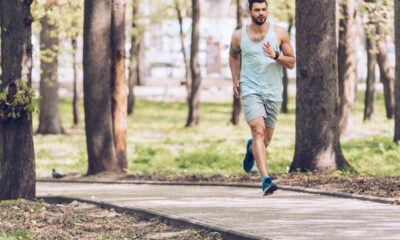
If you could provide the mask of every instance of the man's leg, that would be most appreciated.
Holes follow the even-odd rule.
[[[266,161],[265,142],[264,144],[265,139],[266,127],[265,122],[263,117],[258,117],[248,123],[250,127],[253,140],[251,147],[256,163],[260,173],[260,177],[263,178],[268,175]]]
[[[264,138],[264,145],[267,153],[268,146],[270,145],[274,131],[274,128],[272,128],[266,125],[265,127]],[[266,156],[266,170],[268,174],[268,169],[267,158]]]

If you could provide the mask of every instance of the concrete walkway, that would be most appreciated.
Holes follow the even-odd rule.
[[[225,187],[189,186],[130,185],[59,183],[37,183],[37,197],[61,196],[88,200],[112,204],[116,206],[147,210],[180,219],[239,233],[256,238],[287,239],[400,239],[400,207],[391,205],[350,199],[346,199],[286,191],[278,191],[272,196],[262,197],[260,189]]]

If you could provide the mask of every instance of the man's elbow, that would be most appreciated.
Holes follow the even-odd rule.
[[[239,56],[241,55],[234,55],[230,54],[229,56],[229,60],[234,60],[232,61],[239,60]]]
[[[291,64],[287,66],[288,69],[293,70],[295,66],[295,64]]]
[[[296,60],[297,59],[293,58],[293,62],[292,60],[288,65],[287,68],[292,70],[292,68],[293,70],[296,64]]]

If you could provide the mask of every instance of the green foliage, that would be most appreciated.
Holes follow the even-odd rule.
[[[183,127],[187,116],[187,106],[183,103],[153,102],[140,100],[136,104],[135,115],[128,118],[128,172],[134,172],[195,175],[207,176],[217,174],[227,176],[237,174],[245,174],[242,170],[242,160],[245,150],[245,143],[250,134],[248,126],[244,123],[236,127],[229,124],[231,109],[231,103],[202,103],[201,110],[201,121],[198,127],[187,129]],[[355,110],[353,131],[355,135],[342,141],[342,148],[346,158],[357,172],[364,174],[383,175],[398,175],[400,171],[400,148],[392,144],[393,120],[386,120],[383,98],[382,94],[377,95],[375,116],[373,121],[364,123],[362,117],[363,110],[362,99],[364,97],[362,93]],[[48,136],[38,135],[34,136],[38,176],[49,176],[53,167],[63,173],[78,172],[84,174],[87,170],[87,159],[84,129],[81,127],[76,129],[70,129],[71,134],[67,138],[63,136]],[[268,166],[271,173],[284,173],[288,171],[294,155],[295,121],[294,105],[291,104],[289,113],[280,115],[271,145],[268,151]],[[60,110],[64,126],[72,126],[71,99],[61,99]],[[33,126],[37,126],[37,114]],[[294,99],[289,100],[294,104]]]
[[[0,118],[5,119],[9,118],[14,119],[19,118],[25,114],[30,118],[30,114],[38,109],[38,107],[33,100],[35,98],[35,94],[34,90],[28,87],[26,83],[18,79],[15,83],[12,83],[0,93]]]
[[[377,39],[384,38],[389,35],[394,39],[394,1],[390,0],[377,0],[374,2],[363,0],[359,6],[359,10],[361,17],[369,21],[363,21],[364,26],[365,30],[368,35]],[[378,36],[374,34],[376,29],[375,23],[379,23],[383,24],[385,32],[384,31],[383,36]]]
[[[41,22],[45,17],[49,25],[55,28],[50,34],[57,35],[59,39],[64,39],[68,41],[75,37],[82,36],[83,32],[84,0],[34,0],[31,8],[32,10],[32,14],[35,20],[32,26],[34,36],[35,35],[39,35],[41,28]],[[49,62],[54,61],[57,55],[61,55],[64,53],[68,53],[72,54],[73,50],[64,44],[59,44],[59,46],[54,46],[51,48],[42,50],[40,54],[41,61]]]
[[[289,23],[289,25],[294,26],[295,24],[295,0],[275,0],[269,2],[269,11],[274,17],[275,18],[281,21],[284,21]]]
[[[0,240],[17,240],[30,239],[30,237],[29,233],[24,230],[19,230],[21,231],[9,232],[0,232]]]
[[[82,35],[83,31],[83,15],[84,0],[35,0],[32,5],[32,14],[35,20],[35,23],[39,23],[41,19],[47,17],[49,22],[57,27],[56,32],[61,39],[68,39],[74,36],[78,35]],[[34,32],[38,32],[40,29],[40,24],[38,25],[34,25]]]

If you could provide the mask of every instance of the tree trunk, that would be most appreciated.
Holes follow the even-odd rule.
[[[141,37],[139,33],[141,31],[139,27],[137,22],[138,16],[138,0],[133,0],[132,5],[132,28],[131,39],[130,58],[128,85],[129,90],[128,97],[128,114],[130,115],[134,113],[135,100],[134,89],[135,86],[137,81],[138,65],[138,43]]]
[[[112,106],[113,128],[114,142],[116,155],[118,159],[118,165],[121,170],[126,169],[128,165],[126,156],[127,142],[127,113],[128,105],[127,107],[128,95],[128,85],[124,75],[125,67],[125,5],[124,0],[113,0],[112,13],[111,42],[112,59],[111,62],[111,72],[112,76],[111,80],[112,92]]]
[[[377,57],[376,40],[375,41],[376,33],[375,28],[373,23],[370,23],[371,31],[367,34],[366,41],[368,62],[367,63],[367,77],[365,97],[364,119],[364,121],[368,121],[372,118],[374,111],[375,94],[376,72]]]
[[[191,48],[191,53],[190,64],[192,80],[191,89],[189,100],[189,112],[186,127],[190,127],[198,125],[199,121],[200,109],[200,100],[201,78],[199,60],[199,32],[200,8],[199,0],[192,0],[192,25]]]
[[[20,118],[14,119],[0,119],[0,200],[15,199],[22,198],[31,199],[35,197],[35,184],[36,180],[35,171],[35,167],[34,148],[32,134],[32,121],[31,113],[23,113]],[[1,0],[0,2],[1,50],[2,80],[0,87],[1,92],[12,86],[18,85],[17,80],[24,82],[30,89],[31,83],[32,57],[31,26],[33,19],[30,9],[31,1],[21,0]],[[3,110],[1,105],[0,111]],[[13,97],[12,93],[9,97]]]
[[[136,67],[137,73],[136,86],[144,86],[146,85],[145,68],[145,45],[143,33],[142,34],[140,38],[140,42],[138,43],[137,50],[137,69]]]
[[[61,123],[59,109],[58,80],[58,52],[59,42],[57,28],[53,19],[52,20],[48,15],[41,19],[42,28],[40,34],[41,68],[40,91],[41,100],[40,103],[39,127],[37,132],[41,134],[60,134],[64,133]]]
[[[386,35],[384,32],[384,27],[382,22],[378,22],[376,25],[377,36],[379,37],[377,40],[377,60],[380,71],[380,76],[384,89],[384,97],[385,101],[386,115],[388,119],[393,119],[394,115],[395,96],[394,93],[395,72],[395,68],[390,66],[388,55],[387,45],[386,40]]]
[[[296,138],[294,159],[291,165],[290,171],[312,171],[329,172],[350,167],[350,166],[343,156],[339,139],[338,96],[337,51],[337,1],[333,0],[303,0],[301,3],[296,5],[296,25],[297,31],[296,38],[298,59],[297,65],[296,124]]]
[[[118,163],[115,151],[112,125],[111,102],[111,70],[110,66],[111,52],[111,36],[110,38],[112,5],[111,1],[95,0],[85,0],[84,23],[84,49],[83,58],[84,80],[84,99],[85,121],[86,137],[89,167],[88,168],[88,175],[95,174],[105,171],[114,171],[119,169]]]
[[[75,126],[79,125],[80,120],[79,115],[79,99],[78,80],[78,58],[77,53],[78,49],[77,42],[77,36],[75,36],[71,38],[71,42],[73,53],[73,102],[73,122]]]
[[[353,1],[341,0],[340,6],[342,15],[342,17],[339,22],[339,40],[338,63],[339,94],[339,114],[340,118],[339,125],[341,134],[345,134],[352,126],[352,114],[356,100],[357,84],[357,53],[357,44],[354,42],[357,37],[357,32],[356,18],[358,5],[358,1]]]
[[[239,125],[241,122],[241,103],[240,96],[236,97],[234,93],[233,96],[233,107],[231,119],[231,123],[234,125]],[[242,0],[236,0],[236,19],[237,21],[236,30],[241,29],[243,24],[243,18],[244,8],[243,10]]]
[[[395,127],[394,142],[398,143],[400,140],[400,46],[400,0],[395,0],[395,35],[396,57],[396,67],[395,88]]]

